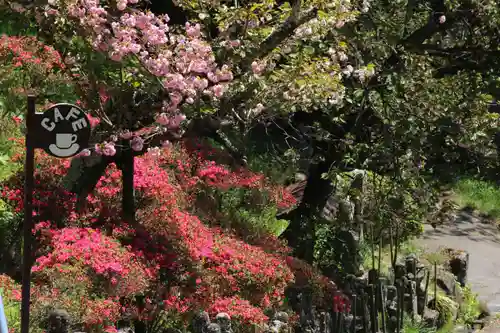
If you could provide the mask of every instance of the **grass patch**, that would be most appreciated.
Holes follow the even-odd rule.
[[[453,190],[455,198],[454,199],[461,208],[472,208],[484,214],[486,214],[496,219],[500,218],[500,187],[489,182],[473,179],[461,179],[454,185]]]

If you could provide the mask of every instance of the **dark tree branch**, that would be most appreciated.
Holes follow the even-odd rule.
[[[484,56],[500,57],[500,50],[488,50],[484,48],[478,47],[457,47],[443,48],[439,45],[427,44],[423,44],[418,47],[412,48],[407,48],[407,50],[417,54],[427,54],[431,56],[436,56],[440,57],[460,59],[473,58],[475,57],[480,58],[484,58]]]
[[[450,28],[459,20],[465,18],[470,20],[476,16],[471,10],[471,8],[467,5],[462,6],[454,12],[445,15],[447,18],[444,24],[439,24],[439,17],[445,13],[446,11],[443,0],[436,0],[431,2],[432,12],[426,25],[418,29],[407,37],[403,39],[397,44],[392,53],[385,61],[377,75],[373,76],[368,83],[368,87],[372,87],[377,85],[381,76],[398,68],[401,62],[401,54],[406,49],[414,50],[422,47],[423,43],[435,35],[436,33],[445,31]]]
[[[435,76],[437,78],[446,77],[444,76],[454,75],[461,71],[467,70],[470,71],[482,72],[483,73],[490,72],[494,68],[498,68],[500,64],[499,63],[497,57],[487,57],[481,61],[458,61],[449,66],[443,67],[437,70]]]
[[[301,0],[295,0],[292,9],[292,13],[283,24],[279,27],[269,36],[263,41],[257,49],[244,59],[242,67],[244,71],[248,71],[252,62],[267,55],[284,41],[292,35],[297,28],[313,19],[317,16],[318,9],[314,8],[301,15],[300,16]]]

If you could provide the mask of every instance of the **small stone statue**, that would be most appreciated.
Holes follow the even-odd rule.
[[[396,263],[394,275],[395,275],[395,279],[399,279],[403,278],[406,274],[406,265],[401,263]]]
[[[64,310],[59,310],[57,309],[50,312],[49,315],[48,320],[47,333],[69,333],[70,319],[68,312]]]
[[[273,319],[279,321],[283,323],[288,323],[289,319],[289,315],[285,312],[277,312],[274,317]]]
[[[207,328],[207,333],[221,333],[221,326],[220,328],[219,324],[214,323],[210,323]]]
[[[231,326],[231,319],[228,313],[220,313],[218,315],[217,313],[216,320],[217,324],[220,326],[221,330],[222,333],[231,333],[233,332]]]
[[[210,319],[208,313],[204,311],[197,313],[194,317],[192,323],[194,333],[203,333],[207,332],[208,327],[210,323]]]
[[[123,328],[119,328],[117,331],[117,333],[134,333],[134,330],[130,327],[125,327]]]
[[[268,327],[268,332],[278,333],[286,331],[287,325],[287,324],[277,320],[273,320]]]

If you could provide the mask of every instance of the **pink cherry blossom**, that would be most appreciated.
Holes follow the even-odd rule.
[[[105,156],[114,156],[116,153],[116,149],[114,143],[110,142],[104,142],[104,143],[100,145],[98,143],[95,147],[95,150],[97,154],[101,154]]]
[[[168,125],[170,120],[169,119],[166,113],[162,113],[156,118],[156,122],[161,125],[163,126],[167,126]]]
[[[130,143],[131,147],[134,151],[142,151],[144,146],[144,140],[139,136],[137,136],[133,138]]]

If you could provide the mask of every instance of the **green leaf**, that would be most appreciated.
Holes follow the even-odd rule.
[[[8,163],[9,159],[10,158],[6,155],[0,155],[0,164],[2,165],[6,165]]]
[[[316,52],[315,51],[314,47],[310,46],[306,46],[304,49],[305,54],[312,55]]]
[[[201,114],[202,113],[207,114],[214,114],[216,111],[216,109],[212,107],[206,106],[205,106],[200,109]]]
[[[364,94],[364,90],[362,89],[356,89],[354,92],[354,96],[356,100],[358,100],[362,99],[362,98]]]

